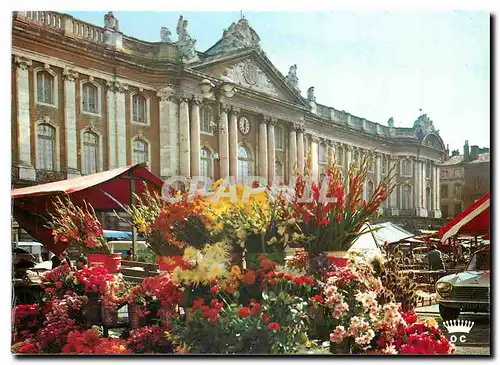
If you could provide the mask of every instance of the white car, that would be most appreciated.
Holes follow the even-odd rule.
[[[435,286],[437,294],[437,298],[440,314],[443,320],[450,320],[458,318],[461,312],[484,312],[489,313],[490,307],[490,250],[489,248],[478,251],[474,254],[465,272],[463,272],[446,276],[438,280]]]

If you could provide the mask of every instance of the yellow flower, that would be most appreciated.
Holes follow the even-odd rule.
[[[424,323],[427,327],[436,328],[438,327],[438,324],[436,320],[432,318],[428,317],[424,319]]]

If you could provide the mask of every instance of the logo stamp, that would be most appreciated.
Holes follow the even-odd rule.
[[[447,330],[450,335],[451,333],[450,340],[451,343],[456,343],[457,341],[461,343],[466,343],[466,335],[464,334],[469,334],[472,329],[474,325],[474,321],[460,320],[450,320],[442,323]],[[459,333],[462,333],[462,335],[458,336]]]

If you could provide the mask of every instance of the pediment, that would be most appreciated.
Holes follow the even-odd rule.
[[[248,55],[248,57],[230,60],[218,63],[214,63],[196,68],[201,72],[206,73],[217,78],[224,76],[229,76],[237,85],[290,103],[297,104],[303,107],[308,105],[304,99],[288,85],[283,76],[272,65],[259,57]]]

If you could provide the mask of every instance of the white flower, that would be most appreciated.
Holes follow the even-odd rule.
[[[398,353],[394,345],[389,345],[381,351],[383,352],[381,353],[388,354],[398,354]]]

